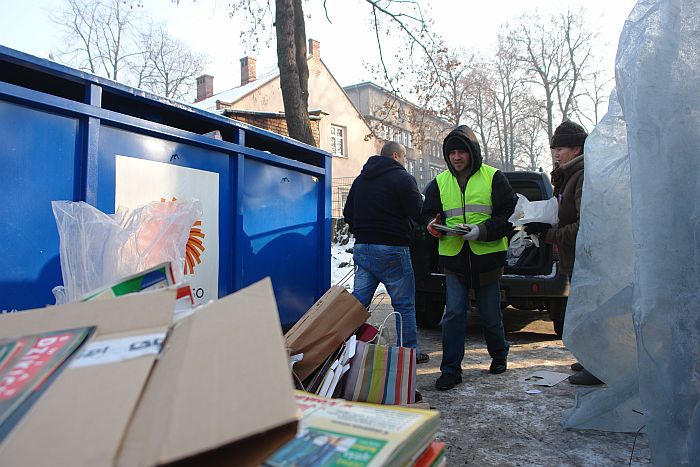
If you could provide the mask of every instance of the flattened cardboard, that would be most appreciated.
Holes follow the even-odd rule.
[[[0,445],[0,465],[71,466],[153,465],[174,462],[180,465],[257,465],[296,434],[297,418],[292,383],[270,280],[266,279],[233,295],[212,304],[175,325],[166,339],[161,357],[148,356],[102,365],[65,369]],[[97,325],[96,339],[127,335],[139,335],[167,329],[172,320],[175,290],[164,290],[105,301],[74,304],[0,316],[0,336],[12,336],[83,325]]]
[[[201,309],[175,326],[167,340],[125,441],[118,466],[140,466],[167,463],[242,440],[252,435],[275,429],[282,424],[291,425],[281,443],[292,438],[296,432],[297,415],[291,376],[281,333],[281,327],[270,280],[266,279]],[[267,447],[270,454],[282,444]],[[266,448],[258,443],[260,453]]]
[[[0,465],[63,466],[108,466],[112,463],[155,360],[154,355],[113,364],[84,368],[66,368],[30,409],[0,446]],[[171,320],[175,297],[175,291],[165,291],[152,294],[129,296],[112,300],[92,303],[76,303],[0,316],[0,336],[7,337],[89,325],[97,325],[93,340],[112,335],[139,335],[144,329],[165,332]]]
[[[291,355],[303,353],[305,357],[294,365],[294,371],[301,380],[305,379],[317,368],[323,363],[330,354],[349,338],[354,331],[369,318],[369,311],[342,286],[332,286],[302,317],[285,335],[285,343]]]

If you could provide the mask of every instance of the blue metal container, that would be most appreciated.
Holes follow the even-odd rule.
[[[166,174],[171,183],[182,183],[182,177],[193,177],[218,209],[209,212],[208,241],[218,237],[218,244],[209,243],[206,251],[215,271],[212,290],[196,287],[195,294],[202,300],[224,296],[267,276],[271,276],[283,325],[293,324],[330,286],[331,189],[331,161],[329,153],[291,139],[107,80],[0,46],[0,239],[0,310],[27,309],[54,303],[51,288],[62,283],[59,256],[59,238],[51,207],[51,200],[83,200],[109,214],[122,199],[139,199],[139,193],[164,183],[160,174]],[[205,135],[218,130],[222,140]],[[146,179],[134,188],[133,177]]]

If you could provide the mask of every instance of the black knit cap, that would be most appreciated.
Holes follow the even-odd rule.
[[[451,151],[456,150],[464,150],[469,152],[469,148],[466,142],[460,137],[455,135],[448,138],[448,139],[445,143],[444,147],[444,151],[445,155],[449,155]]]
[[[587,136],[588,135],[585,129],[580,125],[569,120],[564,120],[556,129],[551,139],[550,148],[561,147],[583,147]]]

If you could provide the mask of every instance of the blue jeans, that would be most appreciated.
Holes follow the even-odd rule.
[[[446,271],[446,309],[442,324],[443,355],[440,369],[442,373],[461,374],[461,363],[464,356],[464,345],[466,330],[467,311],[470,305],[469,300],[469,289],[462,283],[457,275]],[[509,350],[509,344],[505,339],[500,300],[500,289],[498,281],[491,284],[483,286],[475,291],[484,336],[489,354],[493,358],[506,358]]]
[[[384,284],[391,301],[392,308],[401,315],[401,319],[396,315],[397,344],[406,347],[415,348],[418,355],[418,348],[415,309],[415,281],[408,247],[373,244],[355,244],[354,248],[353,259],[357,269],[355,274],[353,294],[365,307],[369,308],[375,292],[380,282]],[[403,342],[401,345],[399,332],[402,328]]]

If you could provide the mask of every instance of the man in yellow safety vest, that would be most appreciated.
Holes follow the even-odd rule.
[[[446,308],[442,323],[443,356],[440,368],[441,374],[435,384],[437,389],[447,390],[462,382],[462,367],[467,311],[470,307],[469,288],[474,289],[486,344],[492,360],[489,371],[495,375],[506,371],[509,345],[505,338],[501,309],[499,279],[503,273],[508,243],[507,234],[513,229],[508,219],[513,213],[517,199],[505,175],[497,169],[483,163],[479,144],[472,130],[466,126],[459,126],[448,134],[443,143],[443,153],[448,169],[439,174],[426,188],[422,214],[425,219],[432,219],[428,225],[428,231],[439,240],[439,259],[445,270],[446,292]],[[435,228],[436,224],[464,228],[468,233],[458,235],[446,234]]]

